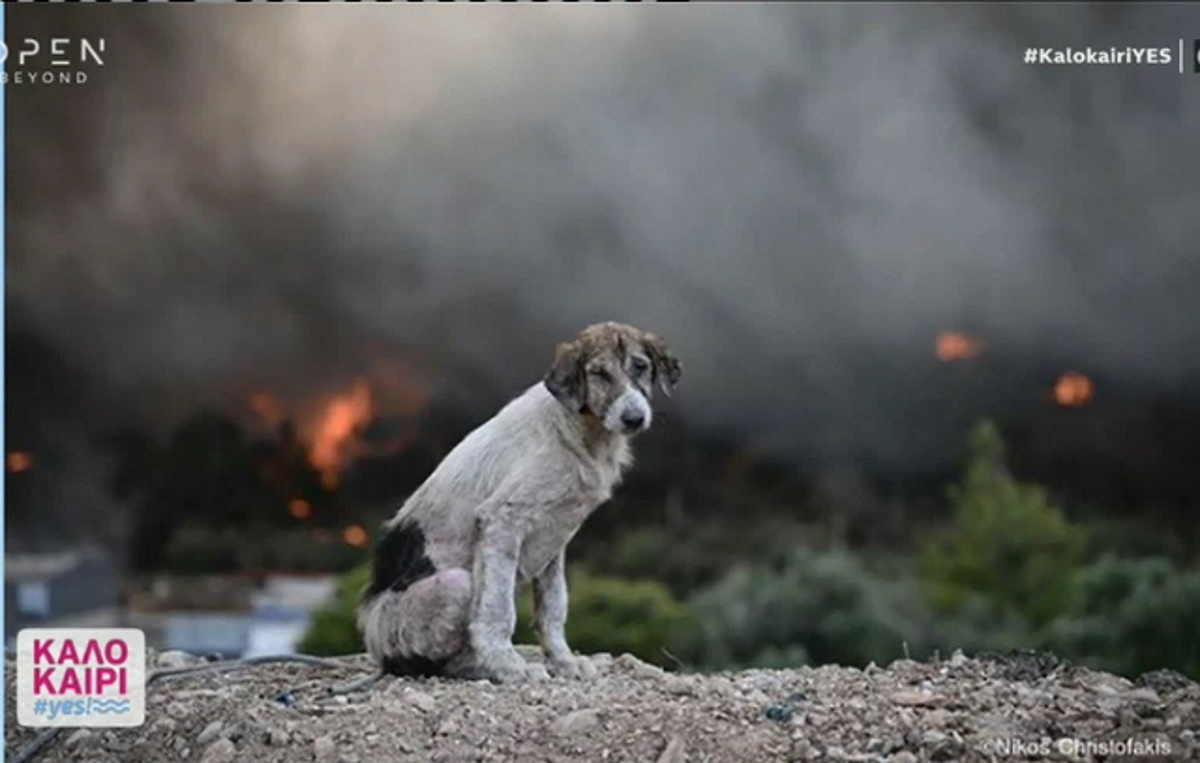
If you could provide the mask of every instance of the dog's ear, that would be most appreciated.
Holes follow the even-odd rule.
[[[642,335],[642,343],[650,356],[652,363],[654,379],[658,384],[664,395],[669,396],[681,377],[682,370],[680,361],[670,350],[663,339],[656,334],[647,332]]]
[[[560,343],[556,348],[554,361],[543,381],[548,390],[567,408],[577,413],[582,411],[586,402],[584,363],[584,354],[581,344],[577,341],[569,343]]]

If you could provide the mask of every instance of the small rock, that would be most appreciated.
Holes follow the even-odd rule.
[[[949,662],[950,666],[954,668],[958,668],[963,666],[969,661],[968,659],[961,650],[955,650],[952,655]]]
[[[674,735],[670,740],[658,759],[657,763],[685,763],[687,758],[686,747],[683,739],[678,735]]]
[[[402,695],[402,700],[408,704],[417,708],[423,712],[428,713],[432,713],[436,708],[436,701],[434,697],[424,692],[409,690]]]
[[[268,741],[271,746],[281,747],[286,746],[290,743],[291,739],[287,731],[277,728],[272,728],[269,732]]]
[[[909,751],[902,751],[890,757],[890,763],[918,763],[918,759],[916,755]]]
[[[296,704],[295,700],[292,694],[288,692],[281,692],[276,698],[277,702],[284,707],[289,708],[294,708]]]
[[[923,691],[903,691],[891,694],[891,699],[893,703],[905,706],[917,706],[921,707],[934,706],[943,703],[943,699],[937,695]]]
[[[89,730],[85,728],[81,728],[72,733],[65,741],[65,746],[71,748],[90,745],[93,741],[93,733]]]
[[[182,720],[187,718],[191,715],[191,711],[185,704],[178,702],[170,702],[166,707],[166,712],[168,716],[177,720]]]
[[[222,721],[218,720],[210,723],[205,727],[197,737],[196,741],[198,745],[205,746],[217,740],[223,731],[224,725]]]
[[[199,763],[231,763],[235,760],[236,754],[236,748],[233,742],[227,739],[220,739],[206,748],[201,758]]]
[[[1161,702],[1160,696],[1154,689],[1147,687],[1142,687],[1130,691],[1125,694],[1125,698],[1132,702],[1157,704]]]
[[[447,736],[455,733],[458,731],[459,727],[458,723],[452,719],[447,719],[440,725],[436,731],[436,734],[440,736]]]
[[[410,712],[409,706],[399,701],[388,701],[383,704],[382,709],[387,713],[395,715],[404,715]]]
[[[200,662],[200,658],[182,651],[174,650],[162,652],[158,656],[156,662],[157,666],[164,669],[174,669],[188,667],[196,664]]]
[[[549,730],[555,735],[564,736],[585,733],[599,725],[600,717],[599,711],[594,709],[585,709],[571,712],[559,718],[552,723]]]
[[[678,696],[695,696],[697,693],[696,685],[693,678],[681,676],[669,676],[664,687],[667,693]]]
[[[934,709],[926,714],[923,719],[924,723],[930,727],[936,729],[943,729],[948,726],[952,718],[951,714],[945,710],[939,709]]]
[[[614,664],[618,667],[632,673],[635,677],[660,680],[666,677],[667,673],[663,669],[645,662],[628,653],[624,653],[614,660]]]
[[[313,743],[314,755],[316,763],[337,763],[338,758],[336,744],[331,736],[326,735],[317,738]]]

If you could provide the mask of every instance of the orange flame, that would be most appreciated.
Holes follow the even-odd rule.
[[[33,454],[25,452],[10,452],[6,458],[6,465],[9,471],[13,473],[20,473],[29,470],[33,465]]]
[[[288,511],[291,516],[298,520],[306,520],[311,517],[312,513],[311,503],[299,498],[289,501]]]
[[[983,352],[983,344],[980,340],[961,332],[946,331],[939,334],[936,339],[935,352],[938,359],[944,362],[949,362],[967,360],[979,357]]]
[[[1071,372],[1062,375],[1058,380],[1054,389],[1055,401],[1060,405],[1066,407],[1083,407],[1090,403],[1093,396],[1094,388],[1092,381],[1085,375],[1075,372]]]
[[[310,454],[310,462],[320,472],[322,484],[329,490],[338,486],[340,471],[355,433],[371,419],[371,389],[365,380],[359,378],[348,392],[333,398],[321,416],[314,432]]]
[[[352,525],[344,528],[342,535],[344,542],[350,546],[361,547],[365,545],[368,539],[365,529],[360,525]]]
[[[286,418],[286,412],[282,404],[270,394],[262,392],[251,393],[247,401],[247,407],[258,419],[269,426],[276,427],[283,423]]]

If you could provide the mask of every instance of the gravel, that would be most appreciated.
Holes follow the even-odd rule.
[[[947,661],[924,663],[902,660],[887,667],[847,668],[833,666],[702,675],[667,672],[629,656],[593,655],[599,677],[586,683],[559,679],[517,686],[442,679],[387,679],[370,690],[350,696],[329,696],[327,689],[371,671],[364,656],[338,659],[335,667],[282,664],[168,679],[149,688],[146,724],[132,729],[67,730],[34,760],[41,762],[138,763],[252,761],[256,763],[462,763],[480,761],[636,761],[643,763],[782,761],[890,762],[1030,760],[1200,760],[1200,685],[1176,673],[1158,670],[1135,681],[1062,663],[1048,655],[1023,654],[969,658],[957,653]],[[17,726],[13,706],[14,667],[10,661],[6,675],[6,758],[30,742],[38,731]],[[177,654],[152,657],[158,665],[194,664],[194,657]]]

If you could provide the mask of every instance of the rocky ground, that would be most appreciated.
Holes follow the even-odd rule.
[[[172,678],[149,687],[145,726],[118,730],[67,730],[32,760],[98,763],[230,763],[378,763],[496,761],[632,761],[658,763],[737,761],[837,761],[1134,760],[1200,760],[1200,685],[1169,671],[1147,674],[1136,681],[1060,664],[1049,656],[1024,655],[971,659],[958,655],[936,663],[899,662],[863,670],[831,667],[694,675],[665,672],[629,656],[595,656],[601,677],[585,684],[558,679],[536,685],[506,686],[436,679],[391,680],[353,696],[331,696],[326,689],[370,670],[362,657],[339,659],[335,667],[264,665],[237,672]],[[17,727],[13,707],[13,664],[7,670],[5,759],[10,760],[35,737],[35,730]],[[177,665],[195,660],[178,652],[151,656],[156,665]]]

